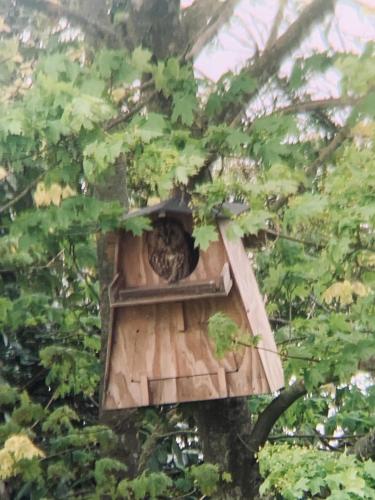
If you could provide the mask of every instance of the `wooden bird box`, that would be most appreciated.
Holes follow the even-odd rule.
[[[252,395],[276,391],[284,385],[283,371],[265,309],[249,260],[241,240],[228,240],[226,228],[230,222],[218,216],[217,223],[220,237],[218,241],[211,243],[206,251],[196,251],[194,268],[188,276],[174,283],[170,283],[156,272],[150,262],[149,248],[147,244],[151,232],[144,232],[140,237],[125,231],[118,232],[115,253],[115,274],[110,290],[111,324],[108,341],[104,379],[104,387],[101,405],[103,411],[123,409],[133,407]],[[261,337],[256,347],[244,347],[237,351],[228,353],[222,360],[215,357],[213,343],[207,336],[208,319],[219,310],[235,321],[241,330]],[[188,235],[192,232],[192,212],[188,207],[173,199],[152,207],[148,207],[133,214],[147,216],[154,222],[162,219],[177,222]],[[244,207],[238,204],[229,204],[226,208],[235,213],[242,211]]]

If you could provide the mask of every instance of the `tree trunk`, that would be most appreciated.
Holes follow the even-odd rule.
[[[213,463],[219,463],[221,469],[231,473],[233,481],[215,498],[253,498],[252,489],[249,480],[249,463],[251,456],[245,445],[250,433],[250,416],[245,398],[239,398],[196,403],[185,406],[195,419],[203,446],[205,461]],[[126,24],[126,37],[130,47],[142,46],[150,49],[157,59],[176,54],[187,42],[180,21],[179,1],[157,0],[138,1],[132,0],[129,19]],[[142,419],[143,410],[122,412],[120,416],[114,416],[104,421],[123,435],[123,440],[116,454],[128,465],[128,474],[131,478],[137,474],[141,447],[137,436],[138,422]],[[113,276],[113,266],[106,252],[108,236],[103,235],[98,240],[99,273],[101,288],[100,299],[101,303],[102,337],[102,362],[104,362],[109,322],[108,286]],[[125,206],[124,194],[126,190],[125,166],[118,165],[115,172],[107,181],[105,186],[97,186],[96,195],[103,200],[118,200]],[[156,97],[151,105],[156,112],[158,107],[165,109],[165,100]]]
[[[221,487],[220,493],[211,498],[230,499],[251,499],[256,495],[259,480],[254,455],[246,445],[250,437],[251,431],[250,413],[248,407],[246,398],[231,398],[218,400],[199,402],[191,404],[191,410],[197,425],[200,438],[202,442],[205,461],[219,465],[221,470],[231,473],[232,481]],[[255,464],[255,474],[251,474]]]
[[[115,414],[100,416],[101,422],[111,427],[117,434],[120,437],[118,445],[114,452],[114,456],[126,464],[129,477],[137,476],[139,458],[141,453],[141,445],[137,435],[138,427],[138,423],[142,415],[138,412],[128,410],[121,412],[121,417]],[[113,278],[114,273],[114,269],[112,256],[107,253],[111,243],[112,233],[98,235],[97,242],[98,270],[100,286],[100,312],[102,329],[101,344],[101,356],[102,374],[104,371],[108,334],[110,327],[110,309],[108,288]],[[124,212],[127,210],[128,204],[126,184],[126,165],[124,159],[116,164],[110,176],[107,177],[105,185],[97,185],[95,189],[95,197],[103,201],[111,201],[118,200],[124,207]],[[102,399],[102,394],[104,389],[102,380],[100,391],[100,402]]]

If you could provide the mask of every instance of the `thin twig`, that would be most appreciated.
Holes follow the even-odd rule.
[[[364,97],[360,97],[344,96],[345,97],[303,101],[296,101],[289,105],[280,108],[276,108],[270,113],[265,113],[260,116],[269,116],[275,114],[286,114],[308,112],[315,112],[327,109],[328,108],[353,106],[359,103]],[[241,120],[245,113],[244,109],[240,111],[232,121],[229,127],[234,127],[240,124]],[[256,121],[255,120],[246,127],[247,131],[251,131]]]
[[[337,448],[336,448],[329,443],[326,436],[321,435],[316,429],[313,429],[314,432],[316,436],[321,442],[324,446],[326,446],[329,450],[334,451],[338,451]]]
[[[236,339],[236,344],[246,347],[253,348],[257,350],[261,350],[269,352],[277,355],[285,359],[296,359],[309,362],[315,362],[317,363],[321,361],[321,360],[315,358],[311,358],[300,356],[283,354],[273,350],[264,347],[256,346],[247,343],[242,341],[237,341]]]
[[[52,395],[50,399],[47,403],[45,407],[44,406],[44,410],[47,410],[50,406],[56,397],[57,391],[58,390],[55,390]],[[32,430],[40,423],[41,419],[37,419],[29,428],[31,430]]]
[[[318,436],[315,434],[297,434],[293,435],[280,435],[270,436],[268,440],[273,441],[288,439],[316,439]],[[324,436],[320,435],[320,437],[323,437],[328,440],[334,440],[341,441],[349,439],[358,438],[358,439],[366,434],[360,434],[356,435],[352,434],[353,435],[335,436],[334,435]]]
[[[177,431],[172,431],[156,436],[156,439],[160,440],[168,437],[183,435],[196,435],[200,434],[196,431],[192,430],[175,430]]]
[[[306,173],[315,177],[319,168],[341,145],[348,136],[350,131],[350,126],[346,125],[341,128],[333,138],[325,147],[320,150],[318,157],[311,165],[306,168]]]
[[[264,232],[271,235],[278,237],[276,238],[281,238],[308,246],[311,246],[316,248],[319,250],[323,249],[324,245],[307,240],[305,240],[291,236],[280,233],[271,229],[265,229]]]
[[[158,91],[155,90],[149,94],[145,99],[141,101],[136,105],[130,111],[126,113],[122,113],[108,122],[104,127],[104,131],[109,131],[120,124],[126,122],[131,118],[137,113],[157,95]]]
[[[64,254],[64,249],[62,249],[46,264],[42,266],[37,266],[30,268],[33,270],[42,270],[50,267],[60,256]]]
[[[124,105],[127,99],[132,96],[137,92],[141,92],[148,89],[152,87],[155,83],[153,78],[151,78],[138,86],[129,88],[125,91],[125,95],[116,103],[120,109],[122,105]]]
[[[182,499],[190,497],[194,495],[197,491],[196,489],[193,490],[183,495],[177,496],[178,497],[173,497],[173,500],[182,500]]]
[[[0,214],[4,212],[10,208],[15,204],[21,199],[28,194],[31,189],[41,180],[46,173],[47,172],[44,172],[41,174],[36,178],[23,190],[17,195],[13,198],[7,203],[1,207],[0,208]]]
[[[302,336],[300,337],[296,337],[284,340],[285,341],[277,342],[277,346],[279,346],[295,342],[299,341],[306,340],[307,337],[306,336]],[[272,321],[271,317],[270,320]],[[289,322],[288,323],[289,325]]]

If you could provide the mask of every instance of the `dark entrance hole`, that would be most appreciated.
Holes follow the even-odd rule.
[[[153,229],[147,235],[147,245],[149,262],[152,268],[158,275],[166,280],[170,283],[174,283],[189,276],[196,268],[199,258],[199,250],[194,247],[194,238],[187,232],[179,221],[172,218],[167,217],[156,220],[153,224]]]

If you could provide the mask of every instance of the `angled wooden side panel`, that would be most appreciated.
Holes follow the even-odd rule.
[[[259,335],[261,339],[258,345],[258,352],[264,368],[271,391],[275,391],[284,386],[284,378],[282,366],[280,359],[277,353],[277,349],[261,295],[252,269],[245,250],[241,241],[232,241],[227,238],[226,233],[229,223],[228,221],[220,221],[219,227],[232,271],[234,280],[239,291],[244,306],[246,311],[253,335]]]

